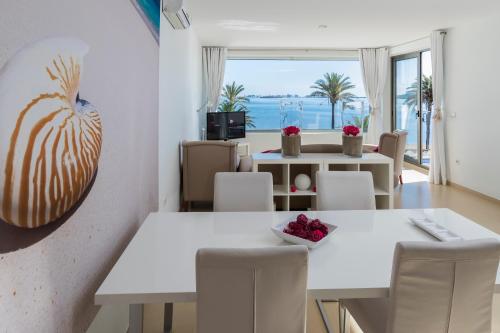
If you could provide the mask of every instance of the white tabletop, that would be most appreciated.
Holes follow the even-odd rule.
[[[270,231],[270,227],[296,216],[299,212],[253,212],[249,213],[156,213],[150,214],[96,293],[95,304],[132,304],[194,301],[196,297],[195,278],[195,252],[201,247],[255,247],[286,245]],[[493,237],[500,240],[500,236],[448,209],[419,210],[338,211],[334,212],[307,212],[308,217],[317,217],[326,222],[337,225],[338,229],[323,246],[310,251],[308,289],[312,296],[333,299],[355,297],[387,297],[390,281],[394,247],[398,241],[421,240],[436,240],[409,222],[408,217],[423,212],[445,227],[466,239]],[[496,282],[496,292],[500,292],[500,268]]]
[[[354,157],[339,153],[303,153],[296,157],[283,157],[281,153],[252,153],[252,159],[260,163],[266,162],[270,163],[271,162],[276,163],[280,162],[284,163],[288,161],[293,161],[294,163],[316,161],[322,161],[327,160],[332,163],[366,163],[375,164],[379,163],[384,164],[388,164],[392,162],[392,158],[386,156],[379,153],[363,153],[361,157]]]

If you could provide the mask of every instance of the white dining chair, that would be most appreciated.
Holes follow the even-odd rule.
[[[317,210],[371,210],[376,209],[374,189],[372,173],[367,171],[320,171],[316,173],[316,187],[317,191],[316,202],[316,206]],[[327,315],[323,302],[337,302],[337,300],[331,300],[316,298],[315,300],[324,324],[328,332],[334,332]],[[339,309],[339,318],[342,312]]]
[[[219,212],[256,211],[273,211],[273,181],[271,173],[263,172],[220,172],[215,174],[214,195],[214,211]]]
[[[304,333],[306,320],[308,255],[308,249],[303,246],[286,246],[278,247],[251,249],[199,249],[196,256],[197,319],[197,333],[269,333],[273,332]]]
[[[321,171],[316,173],[317,203],[317,210],[367,210],[376,209],[374,187],[372,173],[368,171]]]
[[[341,306],[347,309],[364,333],[415,333],[419,332],[434,333],[448,332],[453,333],[491,333],[492,302],[500,255],[500,242],[494,238],[478,240],[447,242],[402,242],[397,244],[395,249],[390,291],[389,297],[380,299],[363,299],[341,300]]]

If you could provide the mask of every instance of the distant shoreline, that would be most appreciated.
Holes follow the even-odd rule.
[[[246,98],[263,99],[270,99],[287,98],[302,99],[306,98],[315,99],[323,99],[328,97],[322,96],[310,96],[312,95],[304,96],[294,95],[288,94],[290,95],[249,95],[245,96]],[[362,96],[355,96],[354,99],[366,99],[366,97]]]

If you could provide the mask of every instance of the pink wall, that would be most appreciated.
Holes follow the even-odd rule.
[[[18,0],[0,2],[0,66],[18,49],[28,42],[50,36],[67,36],[80,38],[90,46],[90,51],[85,60],[80,96],[90,101],[97,107],[102,118],[104,139],[97,179],[90,194],[76,213],[65,223],[45,239],[24,249],[0,255],[0,332],[83,332],[88,326],[98,309],[93,304],[93,294],[125,246],[149,212],[158,208],[158,75],[159,47],[129,0],[64,0],[48,0],[40,1]]]

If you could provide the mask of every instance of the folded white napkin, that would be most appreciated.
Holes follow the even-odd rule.
[[[463,240],[463,238],[435,222],[427,217],[409,217],[409,220],[415,224],[418,227],[440,240],[444,242]]]

